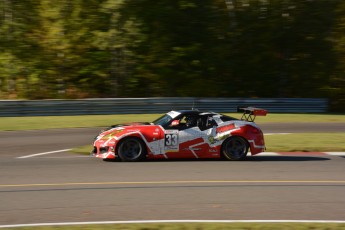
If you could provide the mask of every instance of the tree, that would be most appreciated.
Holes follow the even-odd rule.
[[[79,0],[73,1],[63,0],[56,2],[48,0],[0,0],[0,98],[61,98],[116,97],[181,96],[210,97],[330,97],[337,107],[344,97],[344,26],[345,4],[340,0],[329,1],[299,0],[206,0],[201,2],[196,0],[164,0],[160,1],[144,0]]]
[[[0,26],[0,95],[4,97],[14,98],[19,97],[27,97],[26,90],[31,79],[29,77],[27,73],[30,71],[30,65],[26,64],[30,61],[30,54],[35,46],[35,41],[29,38],[25,40],[29,35],[32,28],[36,25],[37,21],[35,14],[37,7],[34,1],[29,1],[21,2],[13,0],[0,0],[0,11],[1,13]],[[31,11],[27,13],[27,9],[31,9]]]
[[[345,112],[345,76],[344,78],[345,71],[345,34],[344,36],[345,28],[345,3],[341,1],[341,2],[336,9],[336,26],[334,26],[332,31],[333,35],[332,39],[335,41],[334,51],[337,55],[336,70],[333,74],[330,75],[331,79],[329,84],[324,86],[330,93],[331,103],[331,109],[334,111],[340,111]]]

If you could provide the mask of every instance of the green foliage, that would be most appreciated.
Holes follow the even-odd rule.
[[[79,0],[73,1],[63,0],[56,2],[48,0],[34,0],[20,1],[0,0],[0,98],[25,98],[29,99],[50,98],[122,97],[177,96],[217,97],[327,97],[331,99],[333,110],[345,109],[344,49],[345,45],[344,31],[345,3],[340,0],[228,0],[206,0],[201,2],[197,0],[165,0],[161,1],[143,0]]]

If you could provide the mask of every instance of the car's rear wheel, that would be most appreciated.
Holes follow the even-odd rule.
[[[246,158],[248,151],[249,146],[245,139],[244,139],[240,137],[234,136],[225,140],[222,146],[222,155],[223,155],[225,159],[230,160],[236,161],[243,160]]]
[[[119,143],[119,147],[117,149],[118,156],[120,157],[122,161],[138,161],[143,160],[146,156],[146,150],[145,145],[141,139],[134,137],[129,137],[124,139]]]

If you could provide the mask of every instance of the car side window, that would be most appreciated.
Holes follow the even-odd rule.
[[[214,127],[212,126],[217,126],[217,124],[215,120],[214,121],[213,117],[209,116],[207,119],[207,129],[210,128]]]
[[[211,128],[215,126],[217,126],[217,124],[214,120],[212,116],[202,116],[198,121],[198,125],[201,131],[203,131],[207,129]]]
[[[198,116],[192,115],[185,115],[175,120],[169,125],[168,129],[174,129],[183,130],[195,127],[198,125]]]
[[[186,127],[188,128],[192,128],[197,126],[198,117],[194,115],[195,116],[191,115],[193,116],[186,116],[185,120],[186,122]]]

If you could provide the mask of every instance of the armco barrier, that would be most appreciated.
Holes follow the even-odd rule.
[[[74,100],[0,100],[0,116],[4,117],[13,116],[40,116],[63,115],[81,115],[104,114],[128,114],[151,113],[163,113],[172,110],[190,109],[194,108],[203,111],[226,112],[235,112],[238,106],[253,106],[266,109],[270,112],[303,113],[320,113],[327,112],[328,108],[328,100],[320,98],[267,98],[263,99],[251,98],[175,98],[105,98]]]

